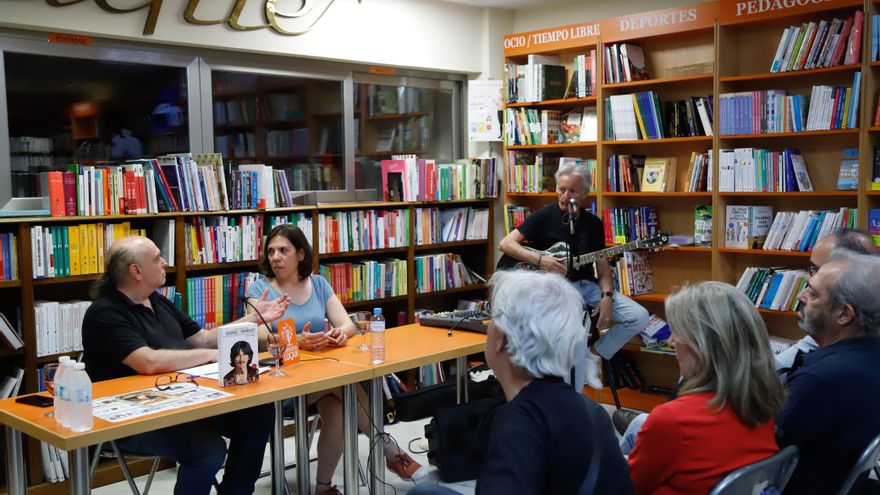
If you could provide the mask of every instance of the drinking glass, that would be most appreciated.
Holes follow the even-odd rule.
[[[356,326],[362,337],[362,344],[356,348],[363,351],[370,350],[366,340],[370,325],[370,318],[371,314],[366,311],[358,311],[355,318]]]
[[[49,392],[50,396],[54,396],[54,382],[55,376],[59,368],[59,363],[50,363],[43,366],[42,375],[42,383],[45,389]],[[47,417],[55,417],[54,411],[49,411],[44,415]]]
[[[287,345],[283,343],[278,341],[268,342],[268,349],[270,354],[273,358],[275,362],[275,370],[267,375],[269,376],[277,377],[286,376],[280,369],[280,362],[282,358],[283,354],[286,349]]]

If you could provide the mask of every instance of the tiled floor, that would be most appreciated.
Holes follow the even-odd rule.
[[[419,440],[423,436],[426,420],[408,423],[399,423],[386,427],[386,431],[392,435],[404,449],[411,453],[412,457],[423,465],[428,466],[427,458],[424,453],[419,453],[418,441],[412,442],[412,449],[409,448],[411,440]],[[157,473],[150,491],[154,495],[172,494],[176,476],[176,470],[168,469]],[[386,471],[386,481],[390,486],[386,487],[386,495],[403,495],[413,486],[412,482],[402,480],[392,473]],[[123,482],[94,489],[94,495],[121,495],[130,493],[127,484]],[[358,444],[361,466],[367,466],[368,444],[366,437],[360,434]],[[259,480],[255,490],[255,494],[271,494],[271,480],[268,475]],[[445,485],[464,494],[474,494],[474,481]],[[295,438],[286,438],[285,443],[285,456],[288,463],[295,459]],[[291,469],[286,472],[286,478],[292,494],[296,492],[296,469]],[[341,461],[332,480],[341,490],[343,483],[342,463]],[[439,481],[438,474],[435,468],[429,466],[431,472],[422,482]],[[270,465],[269,449],[266,450],[264,464],[264,469]],[[136,479],[138,486],[143,487],[146,480],[146,475]],[[359,494],[369,494],[369,487],[360,487]],[[315,465],[312,462],[312,482],[310,486],[314,487]],[[311,458],[315,459],[315,440],[312,445]],[[604,407],[611,413],[612,409],[609,405]],[[218,479],[222,479],[222,474],[218,474]]]

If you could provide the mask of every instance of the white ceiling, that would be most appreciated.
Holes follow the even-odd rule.
[[[443,0],[448,2],[474,6],[483,7],[490,7],[510,9],[514,10],[527,7],[531,7],[556,3],[559,3],[559,0]]]

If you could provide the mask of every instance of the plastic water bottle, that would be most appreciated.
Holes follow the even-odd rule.
[[[84,363],[75,363],[69,379],[69,394],[70,400],[67,406],[67,412],[69,419],[71,431],[79,432],[86,431],[92,429],[93,425],[92,402],[92,383],[86,372]]]
[[[54,408],[54,413],[56,421],[63,426],[67,427],[69,423],[67,416],[66,401],[68,400],[65,395],[67,388],[67,380],[71,375],[71,365],[73,362],[69,356],[61,356],[59,359],[59,365],[54,378],[54,398],[53,402]]]
[[[382,308],[374,308],[373,312],[374,314],[370,321],[370,351],[372,364],[379,364],[385,362],[385,328],[386,324],[385,319],[382,315]]]

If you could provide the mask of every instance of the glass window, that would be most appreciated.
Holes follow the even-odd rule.
[[[456,159],[453,134],[458,128],[453,122],[454,93],[452,87],[429,88],[406,85],[388,85],[356,83],[354,87],[356,176],[356,188],[361,189],[375,188],[381,190],[381,160],[390,158],[394,155],[416,155],[420,158],[435,159],[439,163],[449,163]]]
[[[171,67],[5,52],[4,56],[6,76],[13,196],[39,196],[39,171],[63,170],[71,163],[92,164],[190,151],[187,105],[186,68]]]
[[[213,100],[214,150],[233,164],[262,163],[284,171],[291,190],[344,190],[343,129],[343,81],[311,79],[302,77],[271,75],[214,70],[211,75]]]

